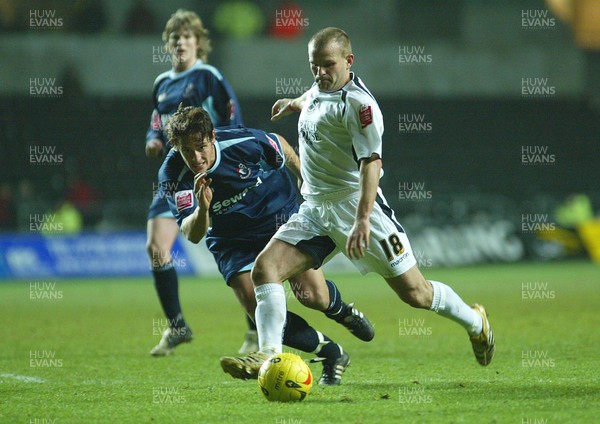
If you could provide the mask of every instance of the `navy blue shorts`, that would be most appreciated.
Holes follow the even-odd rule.
[[[298,206],[296,203],[290,210],[276,215],[276,217],[268,218],[257,228],[242,233],[238,232],[234,235],[220,236],[215,236],[209,233],[206,237],[206,243],[209,250],[213,255],[219,270],[228,286],[232,277],[239,273],[244,272],[251,271],[257,256],[265,247],[280,226],[287,222],[290,216],[298,210]]]
[[[230,279],[240,272],[250,272],[258,255],[264,248],[271,238],[271,234],[267,237],[236,238],[218,237],[206,237],[206,243],[208,248],[213,255],[219,270],[228,286],[230,283]]]
[[[155,195],[149,208],[147,219],[148,220],[159,217],[171,218],[175,219],[169,207],[168,202],[166,198],[166,194],[162,191],[158,191]]]

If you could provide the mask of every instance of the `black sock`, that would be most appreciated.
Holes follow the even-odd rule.
[[[328,337],[318,332],[313,328],[301,317],[293,313],[288,311],[286,317],[286,321],[283,338],[283,344],[292,348],[300,350],[309,353],[315,353],[320,356],[330,359],[335,359],[341,356],[341,348]],[[320,340],[319,333],[322,339]]]
[[[324,312],[327,317],[334,320],[339,322],[346,316],[347,310],[347,305],[342,301],[341,294],[334,283],[330,280],[326,280],[329,291],[330,302],[328,308]]]
[[[257,329],[257,328],[255,324],[250,317],[246,314],[246,318],[249,331],[250,330],[256,331]]]
[[[152,271],[154,278],[155,287],[164,312],[169,322],[169,326],[173,328],[180,328],[186,326],[182,313],[178,293],[178,280],[176,271],[172,263],[168,263],[158,268],[154,268]]]

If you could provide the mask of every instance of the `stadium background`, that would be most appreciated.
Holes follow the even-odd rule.
[[[213,50],[208,60],[223,71],[239,97],[246,126],[275,130],[295,142],[295,118],[271,124],[270,107],[276,98],[298,95],[311,85],[305,43],[315,30],[330,25],[342,27],[351,35],[356,60],[353,68],[378,100],[385,117],[383,191],[411,237],[421,265],[427,267],[539,259],[547,260],[590,255],[592,241],[581,243],[581,226],[589,227],[600,206],[600,34],[599,3],[583,0],[570,2],[533,0],[491,1],[379,1],[376,8],[368,2],[302,2],[134,1],[6,1],[1,2],[0,126],[3,137],[0,154],[2,277],[148,273],[144,247],[145,218],[160,161],[145,158],[143,148],[150,113],[152,83],[158,74],[170,68],[160,37],[165,21],[178,6],[198,11],[211,34]],[[189,272],[215,272],[204,252],[196,255],[182,242],[182,264],[193,263]],[[122,258],[122,265],[114,265],[115,251]],[[76,263],[96,264],[85,269],[74,267]]]

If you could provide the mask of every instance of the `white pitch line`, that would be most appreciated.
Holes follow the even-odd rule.
[[[0,379],[3,378],[8,378],[27,383],[44,383],[46,380],[36,377],[25,376],[14,374],[0,374]]]

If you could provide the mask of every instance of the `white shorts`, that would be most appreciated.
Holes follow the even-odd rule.
[[[319,267],[336,254],[342,252],[348,256],[345,248],[348,236],[353,225],[358,204],[358,196],[356,192],[341,198],[329,197],[317,200],[307,200],[300,207],[298,213],[292,215],[285,225],[280,227],[273,237],[293,245],[313,258],[315,268]],[[369,272],[375,272],[386,278],[391,278],[402,274],[415,265],[416,261],[408,239],[402,227],[395,219],[393,210],[388,206],[379,189],[378,195],[370,217],[371,229],[368,249],[362,259],[351,261],[363,275]]]

